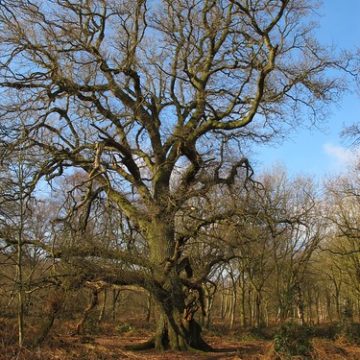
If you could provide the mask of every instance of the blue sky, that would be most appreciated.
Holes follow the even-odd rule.
[[[360,122],[360,92],[345,94],[340,101],[331,107],[326,122],[320,124],[320,129],[315,127],[311,129],[307,127],[297,129],[292,133],[280,144],[267,146],[260,149],[256,149],[254,158],[256,170],[269,169],[275,164],[284,165],[291,175],[303,174],[313,176],[320,180],[324,177],[345,171],[346,167],[354,160],[356,151],[348,142],[341,138],[340,133],[344,125],[349,125],[355,122]],[[360,47],[360,0],[324,0],[322,5],[317,11],[316,19],[319,24],[317,31],[317,37],[322,44],[335,45],[338,50],[342,49],[354,50]]]

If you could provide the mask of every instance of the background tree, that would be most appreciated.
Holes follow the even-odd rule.
[[[336,306],[338,317],[341,318],[341,308],[344,303],[351,300],[351,303],[359,309],[358,299],[360,292],[359,284],[360,278],[360,229],[358,219],[359,209],[359,194],[358,165],[355,165],[347,174],[329,181],[327,185],[328,205],[326,209],[326,216],[329,223],[329,230],[327,236],[327,241],[323,249],[329,253],[328,257],[333,270],[331,278],[335,289]]]
[[[2,274],[5,281],[2,285],[5,291],[12,293],[11,297],[16,294],[17,300],[18,342],[20,349],[24,344],[24,319],[26,303],[26,291],[31,288],[32,270],[24,272],[25,264],[31,260],[32,256],[31,251],[26,247],[28,237],[31,236],[31,195],[28,184],[32,179],[33,172],[31,160],[22,149],[13,153],[7,159],[1,153],[0,179],[1,177],[0,194],[0,249],[3,259],[2,265],[4,270]]]

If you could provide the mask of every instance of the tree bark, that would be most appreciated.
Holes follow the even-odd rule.
[[[145,312],[145,322],[149,323],[151,318],[152,308],[153,307],[152,304],[153,303],[152,298],[150,292],[147,297],[146,307]]]
[[[232,330],[234,326],[235,322],[235,314],[237,298],[237,293],[234,289],[231,295],[230,310],[230,320],[229,329]]]
[[[112,295],[112,319],[115,323],[116,317],[116,306],[118,299],[120,295],[120,290],[114,289],[113,288]]]
[[[248,321],[248,325],[251,326],[253,325],[253,318],[252,313],[253,309],[252,304],[252,292],[250,286],[248,289],[248,316],[249,314]]]
[[[206,327],[204,328],[209,329],[211,324],[211,311],[213,306],[215,293],[216,289],[211,290],[206,286],[204,286],[205,299],[204,300],[205,304],[203,305],[205,306],[204,313],[202,317],[201,326]]]
[[[317,293],[315,297],[316,314],[317,325],[319,325],[321,321],[321,315],[320,311],[321,313],[320,301],[320,297],[318,293]]]
[[[99,324],[101,323],[104,318],[106,309],[107,297],[107,290],[106,288],[104,289],[103,302],[99,316],[98,320]]]
[[[225,316],[225,290],[223,289],[221,293],[221,299],[220,316],[222,320],[223,320]]]
[[[212,349],[201,337],[201,327],[194,318],[195,313],[199,308],[199,296],[196,295],[196,290],[191,289],[185,290],[184,284],[176,266],[179,260],[175,243],[175,233],[174,222],[171,215],[163,213],[155,217],[152,223],[148,228],[148,239],[150,251],[150,259],[153,266],[153,279],[147,290],[151,293],[152,297],[158,308],[159,315],[156,319],[156,333],[154,337],[147,342],[138,346],[132,346],[128,348],[136,349],[153,348],[161,351],[169,349],[179,351],[185,351],[192,348],[205,351]]]
[[[154,296],[157,302],[157,308],[158,316],[156,316],[156,333],[151,339],[144,343],[136,345],[127,346],[128,349],[135,350],[141,350],[153,348],[159,351],[169,350],[180,351],[186,351],[191,349],[195,349],[205,351],[210,351],[211,347],[204,341],[201,335],[201,327],[194,318],[194,313],[191,312],[181,297],[176,296],[177,287],[175,285],[173,293],[169,291],[164,297],[164,292],[159,300],[159,293],[155,292]]]
[[[258,290],[256,290],[255,294],[255,326],[256,328],[260,328],[263,327],[264,324],[262,310],[262,296],[260,291]]]
[[[327,317],[329,322],[332,323],[333,321],[332,311],[331,300],[331,293],[330,295],[327,291],[326,294],[326,301]]]
[[[247,326],[246,309],[246,291],[245,276],[245,272],[243,271],[242,270],[240,283],[241,293],[241,323],[244,328]]]

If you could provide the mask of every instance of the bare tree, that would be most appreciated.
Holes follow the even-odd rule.
[[[49,181],[76,167],[87,174],[84,183],[88,190],[74,208],[90,208],[99,196],[105,196],[108,202],[127,219],[134,240],[139,245],[126,248],[114,244],[101,252],[95,245],[80,249],[84,264],[89,262],[88,280],[100,280],[117,284],[133,284],[146,288],[153,296],[161,312],[155,337],[148,344],[160,349],[208,348],[200,335],[200,328],[194,318],[192,296],[201,289],[202,276],[198,278],[179,270],[186,261],[183,251],[187,238],[177,231],[177,215],[187,209],[193,197],[202,195],[218,184],[231,184],[240,168],[249,171],[248,160],[240,156],[230,167],[226,157],[228,151],[251,140],[265,141],[295,123],[304,112],[316,117],[320,105],[332,100],[338,89],[336,79],[327,77],[327,69],[337,66],[334,60],[312,37],[312,29],[305,18],[313,6],[313,1],[299,0],[222,1],[165,0],[156,2],[148,1],[83,0],[76,2],[65,0],[44,1],[2,0],[0,6],[1,52],[0,75],[1,97],[0,114],[2,141],[7,149],[20,143],[37,157],[37,172],[32,185],[44,178]],[[99,257],[107,258],[106,263],[91,260]],[[112,263],[128,264],[120,269]],[[213,172],[205,171],[208,166],[212,167]],[[84,225],[88,219],[85,211]]]
[[[327,241],[322,248],[326,252],[330,271],[328,275],[333,287],[337,315],[341,319],[341,305],[349,301],[356,303],[360,293],[360,226],[359,221],[360,201],[360,187],[358,175],[359,167],[358,163],[344,175],[330,180],[327,185],[327,206],[324,213],[328,222]]]
[[[15,265],[15,270],[14,285],[17,296],[18,343],[20,349],[23,345],[24,341],[24,318],[25,296],[24,257],[24,247],[25,243],[24,238],[29,221],[30,211],[29,207],[30,195],[27,191],[26,183],[31,179],[32,171],[25,153],[21,150],[13,154],[8,160],[1,157],[0,175],[2,184],[0,188],[0,203],[1,207],[0,214],[0,242],[1,246],[0,251],[7,257],[7,261],[3,264],[5,268],[9,265]]]

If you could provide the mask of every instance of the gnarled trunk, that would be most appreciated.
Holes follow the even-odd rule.
[[[158,350],[163,350],[167,349],[183,351],[193,348],[206,351],[211,349],[201,337],[201,327],[194,318],[195,314],[200,307],[199,298],[199,294],[197,291],[186,289],[183,284],[179,275],[174,267],[167,275],[166,281],[160,288],[154,288],[154,298],[157,304],[159,315],[157,318],[157,330],[154,339],[154,347]]]
[[[201,335],[201,327],[193,317],[198,308],[196,301],[196,297],[192,298],[186,295],[181,285],[181,281],[177,280],[173,277],[171,282],[173,287],[166,290],[162,289],[154,289],[153,296],[157,306],[156,327],[156,333],[150,340],[145,343],[127,347],[133,350],[140,350],[154,348],[160,351],[167,350],[186,351],[190,349],[196,349],[204,351],[210,351],[211,347],[204,341]]]
[[[212,350],[211,348],[203,339],[201,335],[201,327],[194,318],[186,319],[184,313],[180,313],[179,309],[175,308],[162,311],[158,319],[157,331],[153,340],[155,349],[160,350],[165,350],[169,349],[173,350],[184,351],[191,349],[196,349],[206,351]]]
[[[185,351],[193,348],[206,351],[211,349],[201,337],[201,327],[194,318],[195,313],[200,308],[199,299],[200,295],[196,290],[187,288],[183,282],[181,276],[184,276],[178,266],[181,261],[181,255],[175,243],[175,238],[174,221],[168,216],[162,215],[153,220],[152,224],[148,229],[148,239],[150,251],[150,259],[153,266],[153,281],[148,290],[157,306],[158,316],[156,316],[156,332],[155,336],[145,343],[131,348],[143,349],[155,347],[158,350],[172,350]]]

